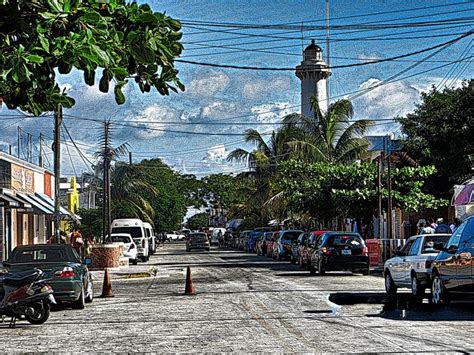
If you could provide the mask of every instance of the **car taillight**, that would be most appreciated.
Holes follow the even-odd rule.
[[[70,267],[64,267],[62,271],[58,271],[54,274],[58,277],[61,278],[73,278],[75,275],[74,270]]]
[[[426,260],[425,263],[425,268],[427,268],[427,269],[432,267],[432,264],[433,260]]]
[[[129,250],[131,250],[135,248],[135,245],[133,244],[131,244],[129,248]]]
[[[363,246],[362,253],[364,256],[368,256],[368,247],[365,246],[364,248]]]
[[[328,255],[330,255],[331,252],[329,248],[327,247],[323,247],[321,250],[323,254]]]

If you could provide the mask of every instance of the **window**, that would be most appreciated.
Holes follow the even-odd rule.
[[[462,232],[462,236],[460,240],[459,247],[460,250],[466,251],[470,250],[474,250],[474,218],[469,218],[465,223],[465,227]]]
[[[439,253],[439,250],[435,250],[434,248],[437,244],[442,243],[444,247],[451,236],[446,236],[433,234],[425,237],[422,249],[422,253]]]
[[[61,248],[49,248],[38,249],[15,250],[12,255],[10,262],[17,263],[25,263],[42,261],[44,262],[48,262],[67,261],[68,259],[66,255],[65,250]]]
[[[408,253],[410,250],[414,242],[414,239],[409,239],[406,244],[400,249],[400,253],[404,255],[408,255]]]
[[[447,249],[451,248],[452,247],[456,247],[456,249],[459,245],[460,239],[464,229],[466,227],[466,223],[469,221],[465,221],[467,222],[462,223],[456,230],[454,234],[452,235],[447,244]]]
[[[408,255],[411,256],[419,255],[418,254],[418,253],[420,246],[422,238],[420,237],[417,237],[411,247]]]

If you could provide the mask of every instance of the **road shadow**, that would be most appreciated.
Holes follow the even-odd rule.
[[[351,276],[349,277],[355,276],[359,276],[358,274],[354,274],[349,272],[348,273],[342,272],[326,272],[325,275],[319,276],[321,275],[311,275],[309,271],[294,271],[296,272],[280,273],[275,275],[275,276],[284,277],[313,277],[317,278],[324,277],[346,277]]]
[[[396,320],[429,321],[474,321],[474,301],[470,302],[462,301],[452,301],[449,306],[440,308],[428,302],[421,302],[416,300],[408,293],[402,293],[395,295],[388,295],[385,293],[364,292],[358,293],[331,293],[328,300],[338,305],[375,304],[379,304],[383,306],[381,311],[377,314],[369,314],[368,317],[379,317],[387,319]],[[428,293],[427,297],[431,296]]]

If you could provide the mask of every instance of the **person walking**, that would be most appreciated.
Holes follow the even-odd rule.
[[[82,251],[84,243],[84,241],[81,232],[78,230],[76,230],[72,238],[71,243],[72,246],[76,251],[81,258],[82,258]]]
[[[427,223],[426,221],[425,226],[421,231],[421,234],[434,234],[435,230],[428,221]]]

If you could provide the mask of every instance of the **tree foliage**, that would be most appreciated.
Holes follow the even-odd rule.
[[[210,226],[209,225],[209,215],[206,213],[198,213],[189,218],[186,224],[187,228],[191,229],[192,230],[198,230],[201,228]]]
[[[10,109],[18,108],[38,115],[43,112],[55,110],[58,104],[70,109],[75,101],[59,88],[56,79],[57,73],[66,74],[75,69],[82,71],[84,75],[84,81],[91,86],[96,83],[96,76],[100,77],[99,90],[107,93],[112,85],[117,104],[125,103],[125,97],[122,90],[132,76],[142,92],[149,92],[153,86],[162,95],[168,95],[170,91],[184,90],[183,84],[179,81],[173,60],[182,52],[180,25],[178,21],[158,12],[153,12],[148,4],[139,5],[135,2],[130,3],[123,0],[110,0],[106,3],[93,0],[48,0],[42,1],[0,0],[0,96]]]
[[[307,212],[314,217],[324,220],[328,220],[334,217],[363,217],[366,213],[372,214],[376,209],[378,196],[377,189],[377,167],[369,163],[360,164],[356,163],[349,164],[327,163],[307,163],[296,161],[290,161],[282,164],[280,185],[283,193],[292,211],[297,212]],[[431,195],[423,193],[422,189],[426,179],[437,171],[433,166],[426,167],[405,167],[392,170],[392,196],[394,205],[410,212],[415,212],[425,208],[434,208],[447,203],[447,201],[437,199]],[[381,194],[385,200],[388,196],[387,179],[383,175]]]
[[[434,165],[438,173],[429,177],[426,186],[429,192],[437,196],[451,198],[453,185],[461,183],[472,177],[474,173],[474,146],[471,141],[474,136],[474,81],[470,80],[457,89],[446,89],[441,92],[433,88],[430,92],[422,94],[422,101],[414,112],[398,119],[402,126],[402,131],[405,136],[403,144],[405,150],[422,165]]]

